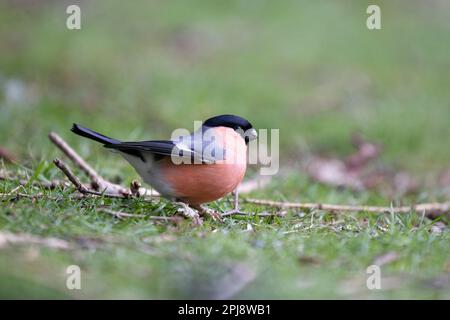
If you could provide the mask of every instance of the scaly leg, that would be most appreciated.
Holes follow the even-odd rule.
[[[179,213],[190,219],[197,225],[201,225],[203,221],[196,210],[190,207],[189,206],[189,205],[183,202],[176,202],[174,203],[181,207],[177,210],[178,212]]]

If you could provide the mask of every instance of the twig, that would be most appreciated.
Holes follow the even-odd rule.
[[[54,160],[54,164],[63,172],[76,188],[80,193],[85,194],[90,194],[99,196],[103,196],[111,198],[125,198],[129,197],[125,194],[119,194],[104,193],[88,189],[85,185],[82,184],[78,178],[72,172],[64,162],[57,158],[57,159]]]
[[[108,193],[95,191],[88,188],[80,182],[80,181],[72,172],[65,163],[61,160],[57,158],[52,162],[67,176],[67,177],[81,194],[89,194],[98,196],[102,196],[110,198],[129,198],[133,195],[130,194],[122,193]]]
[[[221,217],[234,216],[232,215],[247,216],[253,217],[251,216],[266,217],[271,217],[275,216],[282,217],[286,216],[287,212],[286,211],[282,211],[273,213],[266,212],[258,213],[248,213],[239,211],[234,211],[234,210],[221,214]]]
[[[151,220],[155,220],[170,221],[177,222],[179,219],[176,217],[155,216],[149,216],[142,214],[132,214],[120,211],[115,211],[110,209],[104,208],[102,208],[98,211],[103,212],[109,214],[113,216],[121,219],[124,218],[146,218]]]
[[[53,190],[57,188],[57,187],[61,187],[64,188],[69,186],[70,185],[67,181],[61,180],[53,180],[49,181],[33,181],[32,186],[34,186],[46,189]],[[21,179],[20,181],[19,179],[19,184],[24,186],[28,184],[28,180]]]
[[[111,215],[118,218],[134,218],[132,217],[138,218],[145,217],[145,215],[137,214],[132,214],[120,211],[115,211],[110,209],[104,208],[102,208],[97,211],[102,212],[103,212]]]
[[[3,198],[7,198],[9,197],[14,198],[18,198],[22,197],[27,198],[33,198],[31,199],[37,198],[41,198],[45,195],[41,193],[40,193],[33,195],[28,194],[24,193],[16,193],[12,194],[11,192],[7,193],[0,193],[0,197]]]
[[[253,204],[278,208],[305,209],[313,209],[338,212],[360,212],[362,211],[378,213],[392,212],[397,213],[408,213],[413,211],[420,212],[431,213],[438,212],[442,213],[450,210],[450,202],[436,203],[425,203],[409,206],[393,207],[371,206],[347,205],[322,204],[320,203],[306,203],[284,202],[280,202],[263,199],[254,199],[248,198],[243,201]]]
[[[67,176],[67,177],[78,190],[82,193],[86,193],[88,190],[81,182],[72,172],[66,165],[65,163],[57,158],[52,162]]]

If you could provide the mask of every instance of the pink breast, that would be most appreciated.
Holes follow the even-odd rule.
[[[223,197],[235,189],[242,180],[245,174],[246,168],[246,146],[244,140],[232,130],[227,128],[221,128],[226,136],[225,148],[226,150],[226,160],[213,164],[183,164],[177,165],[173,164],[170,158],[162,159],[161,169],[166,182],[179,198],[191,205],[196,205],[213,201]]]

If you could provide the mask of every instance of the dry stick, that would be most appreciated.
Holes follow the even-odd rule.
[[[124,212],[111,210],[112,209],[110,209],[103,208],[98,210],[99,212],[103,212],[111,215],[118,218],[130,218],[135,217],[137,218],[144,217],[144,215],[138,214],[132,214]]]
[[[274,216],[283,217],[287,215],[286,211],[282,211],[273,213],[266,212],[258,213],[249,213],[237,211],[232,211],[220,215],[223,217],[235,215],[244,216],[248,216],[253,217],[251,216],[266,217],[270,217]]]
[[[67,177],[78,190],[82,193],[86,193],[88,190],[81,182],[72,172],[66,165],[65,163],[57,158],[52,162],[67,176]]]
[[[70,185],[67,181],[59,180],[53,180],[49,181],[34,181],[31,186],[34,186],[50,190],[54,190],[58,187],[60,187],[64,188],[70,186]],[[20,185],[25,186],[28,184],[28,180],[21,179],[18,181]]]
[[[108,193],[108,194],[95,191],[89,189],[81,183],[81,182],[72,172],[67,166],[64,162],[57,158],[53,161],[54,163],[67,177],[80,193],[85,194],[90,194],[99,196],[103,196],[113,198],[126,198],[128,197],[124,194],[112,194]]]
[[[132,193],[107,193],[95,191],[88,188],[80,182],[80,181],[72,172],[64,162],[60,159],[56,158],[53,162],[67,177],[81,194],[88,194],[110,198],[118,198],[123,199],[132,197]],[[150,198],[144,198],[145,201]]]
[[[115,211],[110,209],[104,208],[102,208],[98,211],[113,215],[114,217],[121,218],[145,218],[153,220],[171,221],[175,222],[179,220],[178,219],[177,217],[154,216],[149,216],[142,214],[132,214],[120,211]]]
[[[358,212],[362,211],[380,213],[390,212],[399,213],[408,213],[412,211],[429,213],[438,212],[442,213],[450,210],[450,202],[438,203],[426,203],[409,206],[393,207],[366,206],[350,205],[339,205],[315,203],[302,203],[284,202],[280,202],[262,199],[254,199],[248,198],[243,201],[253,204],[278,208],[305,209],[315,209],[327,211],[344,212],[352,212],[350,211]]]
[[[33,195],[28,194],[24,193],[14,193],[8,192],[10,193],[0,193],[0,197],[3,198],[3,197],[8,198],[8,197],[13,198],[21,198],[19,197],[28,198],[32,198],[32,199],[36,198],[40,198],[44,196],[44,194],[40,193]]]

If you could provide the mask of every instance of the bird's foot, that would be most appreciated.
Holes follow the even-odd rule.
[[[246,213],[240,210],[239,207],[239,195],[237,187],[234,192],[234,209],[222,213],[222,217],[234,215],[246,215]]]
[[[180,214],[181,214],[187,218],[191,219],[194,223],[196,225],[202,225],[203,221],[198,212],[198,211],[190,207],[185,203],[181,202],[177,202],[175,203],[181,207],[176,211]]]
[[[222,222],[222,220],[220,212],[210,208],[202,206],[198,206],[196,207],[195,207],[199,212],[201,216],[209,216],[214,221]]]

